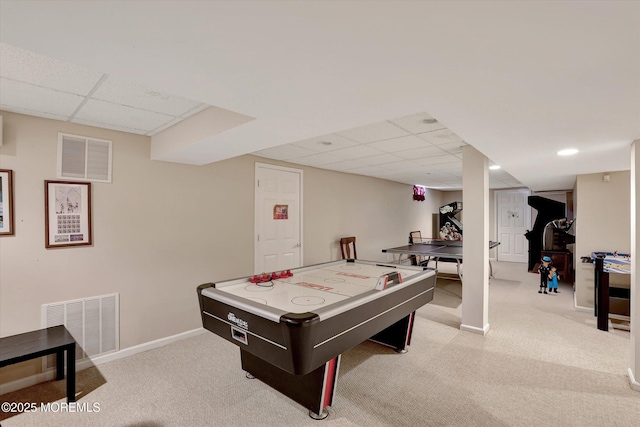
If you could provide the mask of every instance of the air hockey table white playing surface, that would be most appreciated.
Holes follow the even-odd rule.
[[[321,267],[310,267],[292,270],[293,276],[256,284],[244,280],[218,284],[218,290],[291,313],[306,313],[336,303],[374,289],[380,277],[387,274],[395,272],[399,273],[403,281],[422,272],[418,270],[412,270],[380,265],[344,261],[330,264],[325,264]]]

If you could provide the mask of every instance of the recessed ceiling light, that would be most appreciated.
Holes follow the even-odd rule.
[[[320,141],[316,143],[320,145],[328,146],[332,145],[332,142],[328,141]]]
[[[557,152],[557,155],[564,156],[568,156],[576,154],[579,150],[574,148],[570,148],[568,149],[564,149]]]
[[[497,165],[493,165],[489,166],[489,169],[493,170],[497,170],[501,168],[501,166]]]

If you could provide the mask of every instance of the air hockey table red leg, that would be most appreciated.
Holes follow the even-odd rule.
[[[335,392],[339,368],[340,356],[333,358],[315,370],[305,375],[293,375],[241,349],[241,355],[242,369],[252,376],[258,379],[302,405],[309,410],[309,416],[320,421],[328,416],[328,412],[326,408],[332,404]]]

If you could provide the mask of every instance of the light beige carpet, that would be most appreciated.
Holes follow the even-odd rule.
[[[640,393],[630,389],[626,375],[630,353],[629,334],[623,331],[604,332],[597,330],[595,319],[590,313],[574,311],[571,285],[560,284],[559,294],[538,294],[538,276],[527,272],[524,264],[494,263],[495,278],[491,280],[489,319],[491,328],[487,337],[460,331],[461,286],[459,281],[439,280],[434,301],[417,311],[411,349],[404,356],[369,341],[343,354],[335,399],[327,420],[315,421],[308,417],[306,409],[257,380],[246,380],[240,366],[238,348],[209,332],[157,349],[112,362],[84,371],[78,376],[79,403],[98,403],[101,411],[90,413],[24,413],[1,420],[2,427],[23,426],[314,426],[340,427],[363,426],[632,426],[640,423]],[[0,400],[64,401],[64,382],[50,382],[2,396]]]

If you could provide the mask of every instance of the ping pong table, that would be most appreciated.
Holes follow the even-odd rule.
[[[463,258],[462,241],[454,241],[431,239],[425,239],[418,242],[414,241],[408,245],[393,248],[383,249],[383,253],[399,254],[398,263],[402,263],[402,254],[407,255],[409,259],[416,259],[416,257],[421,257],[425,258],[425,262],[418,264],[428,267],[430,260],[435,261],[435,267],[437,270],[438,261],[447,262],[456,262],[457,273],[459,278],[462,279],[461,266]],[[498,246],[500,242],[489,241],[489,250]],[[490,277],[493,277],[492,266],[489,260],[490,273]]]

